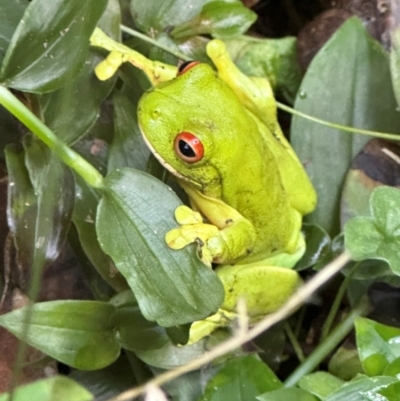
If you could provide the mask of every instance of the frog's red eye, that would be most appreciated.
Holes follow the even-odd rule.
[[[204,154],[204,149],[203,145],[199,139],[194,135],[188,132],[180,132],[175,138],[174,144],[174,148],[175,152],[180,159],[188,163],[194,163],[199,161],[203,158]]]
[[[192,61],[187,61],[183,63],[178,67],[178,71],[177,76],[179,76],[183,74],[192,68],[200,63],[199,61],[195,61],[191,60]]]

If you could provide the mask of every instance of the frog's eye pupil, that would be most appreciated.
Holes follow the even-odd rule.
[[[176,137],[174,142],[174,146],[175,152],[180,159],[188,163],[194,163],[199,161],[203,158],[204,154],[204,148],[202,142],[196,136],[191,133],[187,132],[180,132]]]
[[[179,140],[179,142],[178,144],[180,152],[185,156],[191,158],[195,157],[196,155],[194,151],[190,145],[186,142],[183,140]]]
[[[177,76],[179,76],[183,74],[192,68],[201,63],[198,61],[191,60],[183,63],[178,67],[178,72]]]

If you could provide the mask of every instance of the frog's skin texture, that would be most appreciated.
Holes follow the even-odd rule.
[[[252,322],[278,309],[297,288],[301,281],[297,273],[291,269],[304,253],[305,245],[301,230],[302,216],[312,211],[316,203],[316,194],[299,160],[283,135],[277,121],[276,104],[270,84],[266,79],[247,77],[236,68],[226,51],[224,43],[219,40],[209,41],[207,52],[218,72],[206,64],[194,63],[182,69],[178,76],[171,79],[173,68],[148,60],[119,44],[110,44],[96,30],[91,43],[111,50],[110,56],[96,70],[99,76],[111,76],[122,62],[129,61],[146,72],[155,87],[141,97],[138,109],[139,124],[144,138],[153,153],[176,178],[189,197],[192,208],[180,205],[174,214],[180,226],[166,234],[166,242],[172,249],[179,249],[196,241],[200,246],[200,255],[205,262],[218,264],[216,271],[225,287],[225,300],[216,314],[192,325],[189,342],[197,341],[219,327],[229,324],[235,318],[238,300],[243,298]]]

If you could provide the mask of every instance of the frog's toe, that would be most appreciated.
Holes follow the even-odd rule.
[[[190,243],[191,243],[191,241],[187,242],[189,241],[181,234],[181,228],[178,228],[171,230],[166,234],[165,239],[166,242],[168,246],[172,249],[178,250],[183,248]]]
[[[198,224],[184,225],[178,228],[172,230],[167,233],[165,238],[166,242],[170,248],[175,249],[180,249],[189,244],[195,242],[199,242],[201,245],[206,243],[209,238],[216,236],[219,232],[218,228],[213,225],[200,223]]]
[[[203,221],[201,214],[184,205],[181,205],[175,209],[175,218],[177,222],[181,225],[185,225],[202,223]]]

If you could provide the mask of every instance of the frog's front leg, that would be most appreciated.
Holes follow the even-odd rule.
[[[297,289],[301,283],[300,277],[296,271],[283,267],[259,265],[255,264],[249,265],[226,265],[218,267],[216,271],[222,282],[225,290],[225,298],[223,303],[217,313],[203,320],[195,322],[191,325],[190,333],[189,344],[195,343],[218,328],[229,326],[238,316],[236,312],[238,303],[241,298],[245,302],[247,313],[250,319],[250,323],[255,323],[267,314],[274,312],[280,308],[286,301]]]
[[[197,242],[200,246],[200,255],[202,259],[206,264],[211,265],[212,262],[217,263],[226,263],[231,262],[241,257],[246,256],[251,252],[255,242],[256,236],[254,228],[250,221],[246,219],[235,210],[218,200],[214,201],[220,206],[221,214],[219,217],[225,216],[225,220],[220,222],[219,227],[214,224],[210,224],[204,223],[200,214],[185,206],[178,207],[175,212],[175,217],[177,221],[181,226],[166,233],[166,241],[169,247],[173,249],[180,249],[191,243]],[[223,208],[226,213],[221,213]]]

